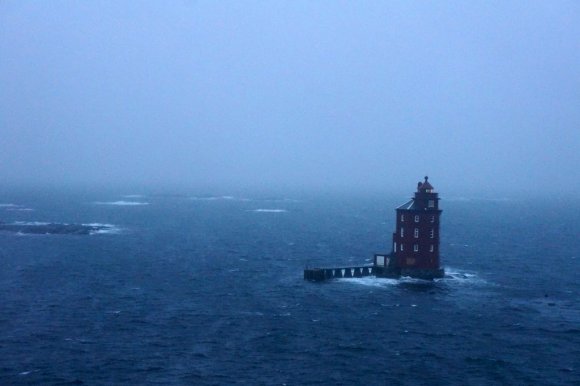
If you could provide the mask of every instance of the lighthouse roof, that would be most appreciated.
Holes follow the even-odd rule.
[[[396,208],[397,209],[410,210],[415,209],[415,201],[416,200],[412,199],[407,202],[403,204]]]
[[[419,182],[418,185],[417,190],[420,191],[433,191],[434,189],[434,188],[428,181],[428,176],[425,176],[424,182]]]

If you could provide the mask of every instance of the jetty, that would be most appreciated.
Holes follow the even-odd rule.
[[[338,278],[357,278],[375,275],[375,266],[363,265],[365,266],[351,266],[343,267],[321,268],[306,268],[304,271],[304,279],[310,281],[323,281]]]

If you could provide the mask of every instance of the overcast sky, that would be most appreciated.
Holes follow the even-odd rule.
[[[0,2],[0,184],[5,185],[154,185],[206,187],[409,190],[427,173],[438,189],[459,194],[479,190],[502,193],[521,190],[580,191],[580,2],[576,1],[316,1],[40,1],[4,0]]]

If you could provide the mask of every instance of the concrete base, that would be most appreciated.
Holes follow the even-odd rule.
[[[387,268],[375,267],[376,277],[393,278],[408,277],[421,279],[426,280],[432,280],[436,278],[444,278],[444,268],[434,269],[423,269],[401,268],[391,267]]]

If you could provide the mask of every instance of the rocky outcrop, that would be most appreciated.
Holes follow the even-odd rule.
[[[48,234],[71,235],[88,235],[106,231],[111,229],[111,226],[105,225],[68,224],[56,223],[4,223],[0,222],[0,231],[24,234]]]

